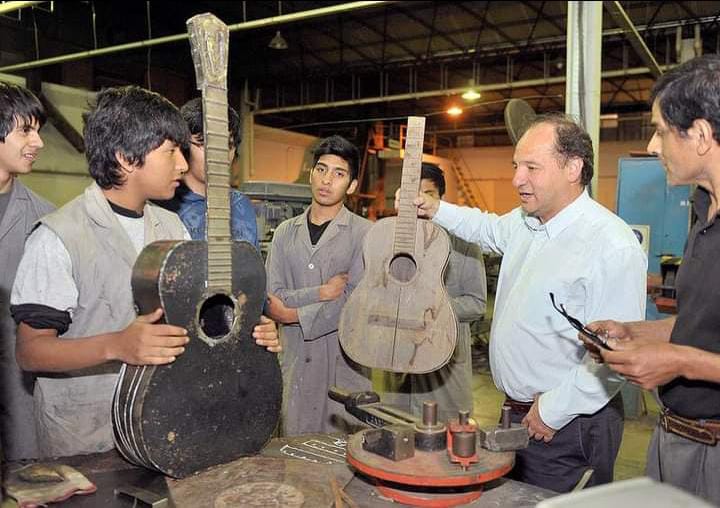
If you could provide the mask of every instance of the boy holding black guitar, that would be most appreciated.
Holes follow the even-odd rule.
[[[90,173],[95,180],[82,195],[44,218],[28,240],[11,296],[12,312],[17,324],[17,361],[24,370],[39,372],[34,392],[36,421],[41,456],[64,456],[106,451],[112,448],[111,403],[121,361],[133,365],[159,365],[171,363],[182,354],[189,339],[186,329],[157,322],[162,318],[162,309],[137,317],[130,282],[133,265],[142,247],[156,240],[190,239],[178,216],[148,202],[152,199],[170,199],[188,166],[181,150],[190,141],[187,127],[176,107],[161,95],[133,86],[105,89],[97,94],[96,102],[85,116],[84,136]],[[264,318],[253,334],[258,344],[271,350],[278,347],[276,325]]]

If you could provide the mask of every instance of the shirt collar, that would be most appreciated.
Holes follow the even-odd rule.
[[[193,191],[183,183],[176,191],[176,196],[183,202],[191,202],[204,201],[205,197]]]
[[[545,224],[541,223],[538,218],[523,214],[525,222],[528,228],[537,232],[544,231],[548,238],[553,238],[557,236],[586,211],[593,201],[589,195],[587,189],[584,189],[580,196],[563,209]]]
[[[329,221],[339,225],[348,225],[350,218],[350,213],[348,209],[343,205],[339,211],[334,218]],[[311,206],[308,206],[302,214],[298,216],[294,217],[292,224],[298,227],[302,226],[309,221],[308,216],[310,212]]]
[[[707,216],[711,201],[709,192],[705,189],[698,186],[693,195],[693,209],[700,223],[709,226],[713,225],[717,216],[713,217],[709,222]],[[720,215],[719,211],[718,215]]]

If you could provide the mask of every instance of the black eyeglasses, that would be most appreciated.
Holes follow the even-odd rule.
[[[608,345],[606,340],[601,337],[596,333],[592,331],[585,326],[577,319],[567,313],[563,304],[557,305],[555,301],[554,295],[551,291],[549,294],[552,304],[556,311],[565,317],[572,327],[587,337],[597,346],[607,350],[612,350],[612,348]]]

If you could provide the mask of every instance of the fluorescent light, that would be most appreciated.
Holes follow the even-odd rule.
[[[466,100],[471,101],[478,100],[481,96],[481,94],[472,88],[463,93],[461,97]]]

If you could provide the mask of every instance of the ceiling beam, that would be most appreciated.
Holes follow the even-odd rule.
[[[329,102],[316,103],[275,108],[266,108],[255,110],[254,115],[265,115],[289,112],[352,106],[367,104],[419,99],[442,96],[459,95],[468,89],[464,87],[402,94],[385,96],[369,97]],[[476,88],[481,92],[497,92],[522,88],[531,88],[564,83],[566,79],[564,75],[556,77],[533,79],[519,81],[480,85]],[[646,67],[608,71],[602,72],[602,78],[607,79],[628,76],[646,75],[651,71]]]
[[[34,5],[44,3],[40,1],[7,1],[0,4],[0,14],[5,14],[19,10],[27,7],[31,7]]]
[[[619,27],[623,29],[632,46],[645,65],[650,69],[651,73],[655,78],[659,78],[663,74],[660,66],[640,35],[636,28],[619,1],[615,0],[606,0],[602,3],[606,9]]]
[[[113,46],[63,55],[0,67],[0,72],[10,72],[24,70],[61,63],[86,59],[109,54],[150,47],[158,45],[188,40],[188,33],[183,33],[153,39],[149,39]],[[373,7],[388,3],[384,1],[357,1],[298,12],[229,25],[229,32],[249,30],[321,17],[362,9]]]

